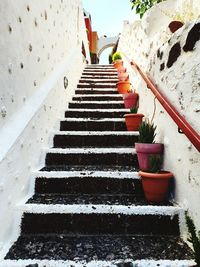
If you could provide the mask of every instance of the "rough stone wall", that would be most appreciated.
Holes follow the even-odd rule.
[[[60,0],[56,1],[46,0],[17,0],[1,0],[0,5],[0,118],[0,223],[0,252],[5,246],[5,242],[11,240],[18,234],[19,229],[14,227],[17,223],[19,224],[22,211],[18,204],[26,198],[33,192],[34,176],[33,171],[43,167],[45,152],[40,149],[50,146],[52,140],[51,130],[58,129],[58,122],[61,116],[64,116],[64,112],[75,88],[85,63],[81,50],[83,41],[89,61],[89,51],[82,9],[81,0]],[[68,78],[68,87],[64,89],[64,77]]]
[[[142,20],[131,23],[125,22],[123,31],[120,40],[118,50],[124,52],[129,58],[134,60],[153,80],[163,93],[199,134],[200,132],[200,31],[200,20],[195,20],[184,25],[183,27],[173,34],[168,30],[168,25],[171,20],[171,18],[163,14],[163,10],[172,15],[180,5],[180,1],[169,0],[154,7],[146,13]],[[140,94],[140,104],[139,111],[143,113],[151,120],[154,110],[154,105],[156,108],[154,122],[157,126],[157,134],[156,141],[163,142],[165,146],[164,164],[164,168],[172,171],[175,176],[175,188],[173,194],[176,202],[186,209],[189,209],[190,213],[193,218],[198,229],[200,229],[200,211],[199,207],[200,199],[200,154],[187,138],[184,134],[180,134],[176,125],[156,99],[154,104],[154,96],[140,77],[129,65],[126,58],[124,57],[125,64],[130,72],[133,85]],[[193,1],[193,5],[197,7],[197,1]]]

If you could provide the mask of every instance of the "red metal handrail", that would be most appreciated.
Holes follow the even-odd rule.
[[[151,90],[158,100],[168,113],[177,125],[180,130],[185,134],[190,141],[196,148],[199,152],[200,150],[200,136],[191,126],[186,120],[175,108],[169,101],[161,92],[155,84],[141,69],[137,64],[133,61],[128,60],[131,65],[132,66],[137,70],[143,79],[146,83],[148,88]]]

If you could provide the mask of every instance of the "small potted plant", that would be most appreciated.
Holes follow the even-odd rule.
[[[118,69],[118,77],[119,81],[129,81],[129,76],[127,72],[126,73],[126,68],[122,66],[119,68]]]
[[[133,107],[137,107],[138,105],[139,95],[140,94],[136,93],[135,89],[133,92],[131,89],[131,91],[125,94],[123,94],[123,97],[125,108],[127,108],[131,109]]]
[[[139,129],[139,136],[138,141],[139,142],[135,143],[135,147],[138,159],[140,170],[144,171],[149,170],[150,166],[149,161],[149,157],[152,155],[163,155],[164,145],[160,143],[155,143],[154,140],[156,135],[155,130],[156,132],[156,125],[155,127],[153,123],[151,123],[146,119],[140,124]]]
[[[121,56],[120,52],[115,52],[112,57],[114,68],[118,69],[123,66],[122,56]]]
[[[167,171],[161,170],[162,160],[161,156],[157,155],[152,155],[154,156],[150,156],[149,163],[149,170],[145,171],[139,171],[139,176],[140,176],[142,180],[142,184],[146,200],[152,202],[156,202],[156,203],[164,201],[167,199],[169,191],[170,180],[173,178],[173,174],[171,172]]]
[[[142,120],[144,116],[143,114],[139,114],[137,113],[138,109],[138,107],[134,106],[130,109],[130,113],[124,115],[126,126],[128,131],[138,131],[139,127],[142,122]]]

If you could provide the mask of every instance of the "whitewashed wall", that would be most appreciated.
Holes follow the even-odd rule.
[[[118,50],[124,52],[129,58],[134,60],[154,81],[165,95],[175,107],[188,121],[195,130],[200,134],[200,41],[197,41],[193,50],[188,52],[183,50],[188,34],[195,24],[200,23],[200,20],[190,22],[173,34],[168,30],[168,25],[171,20],[170,16],[165,16],[163,11],[173,14],[180,9],[181,1],[168,0],[154,7],[146,13],[142,20],[136,21],[132,23],[124,22],[124,28],[120,40]],[[157,126],[157,141],[163,142],[165,146],[164,165],[165,169],[171,170],[175,176],[175,189],[174,196],[177,203],[190,211],[197,227],[200,231],[200,211],[199,207],[200,199],[200,154],[187,138],[185,135],[178,133],[178,129],[176,125],[160,104],[156,100],[156,114],[154,118],[154,122]],[[124,57],[125,64],[130,72],[133,85],[138,91],[140,95],[140,111],[144,113],[151,120],[154,109],[154,96],[141,79],[131,68]],[[177,42],[180,43],[181,54],[171,67],[167,66],[170,50]],[[192,2],[198,15],[200,14],[199,9],[198,0]]]
[[[52,144],[52,129],[58,130],[59,119],[64,116],[64,111],[72,95],[85,64],[81,51],[82,41],[84,42],[88,61],[89,57],[88,45],[84,23],[81,0],[61,0],[57,1],[45,0],[0,0],[0,7],[0,120],[0,253],[5,246],[6,242],[15,238],[20,229],[15,227],[20,220],[21,212],[17,205],[31,194],[33,189],[33,171],[44,166],[44,153],[42,149]],[[64,88],[63,81],[65,75],[69,83],[67,89]]]

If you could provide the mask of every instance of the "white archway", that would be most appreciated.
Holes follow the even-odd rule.
[[[119,37],[120,36],[110,37],[103,37],[105,36],[101,37],[100,38],[98,41],[98,46],[97,44],[98,49],[97,53],[97,57],[100,58],[101,53],[106,49],[110,47],[114,47]]]

